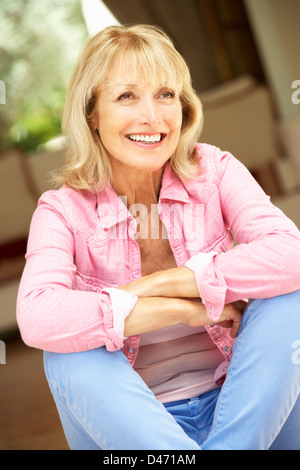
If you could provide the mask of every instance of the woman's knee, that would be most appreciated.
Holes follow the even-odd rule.
[[[251,300],[243,316],[239,336],[243,344],[245,339],[248,344],[256,345],[252,350],[251,356],[255,357],[263,352],[262,358],[267,361],[267,357],[273,358],[273,362],[283,365],[287,372],[299,379],[300,355],[300,290],[288,294],[266,299]],[[283,375],[283,370],[277,372]],[[236,347],[239,343],[238,341]]]
[[[116,377],[122,375],[122,369],[130,368],[128,361],[121,351],[110,352],[103,347],[94,350],[75,353],[58,353],[44,352],[44,367],[46,376],[51,389],[67,394],[70,389],[75,390],[80,390],[86,393],[94,387],[102,389],[115,385],[115,381]]]
[[[244,313],[242,321],[242,327],[258,317],[260,317],[264,320],[272,322],[276,321],[277,327],[281,324],[289,329],[293,329],[294,322],[300,325],[300,289],[294,292],[269,298],[259,299],[254,299],[250,301]]]

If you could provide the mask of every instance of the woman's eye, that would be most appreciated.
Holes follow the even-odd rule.
[[[163,92],[162,92],[161,96],[164,98],[171,99],[175,97],[175,92],[171,91],[172,90],[168,90]]]
[[[126,92],[122,93],[118,98],[118,101],[130,99],[132,97],[132,93],[128,92]]]

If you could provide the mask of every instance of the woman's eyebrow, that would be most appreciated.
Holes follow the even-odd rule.
[[[137,88],[138,86],[137,84],[129,83],[125,83],[117,82],[119,83],[115,83],[107,84],[106,88],[109,95],[113,95],[116,93],[120,92],[120,90],[124,90],[130,88]]]
[[[117,82],[115,83],[109,84],[108,83],[107,88],[109,95],[114,95],[115,93],[121,91],[118,89],[123,89],[123,90],[131,88],[135,88],[135,89],[139,87],[139,85],[135,83]],[[165,82],[157,85],[156,89],[164,88],[168,86],[166,82]]]
[[[131,87],[135,88],[139,86],[138,85],[133,83],[116,83],[115,86],[122,87]]]
[[[124,87],[130,87],[137,88],[139,85],[135,83],[126,83],[118,82],[114,84],[113,85],[113,86]],[[166,81],[164,82],[162,82],[157,85],[157,88],[169,86],[168,85]]]

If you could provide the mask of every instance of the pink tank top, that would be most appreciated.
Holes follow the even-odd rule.
[[[140,340],[140,347],[134,367],[144,381],[162,403],[192,398],[211,390],[217,388],[213,377],[216,369],[224,359],[222,355],[207,333],[204,327],[194,328],[182,325],[177,325],[141,335]]]

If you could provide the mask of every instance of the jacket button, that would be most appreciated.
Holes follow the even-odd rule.
[[[225,352],[229,352],[229,346],[225,346],[224,349]]]
[[[135,351],[135,349],[131,347],[129,349],[129,353],[133,354]]]

